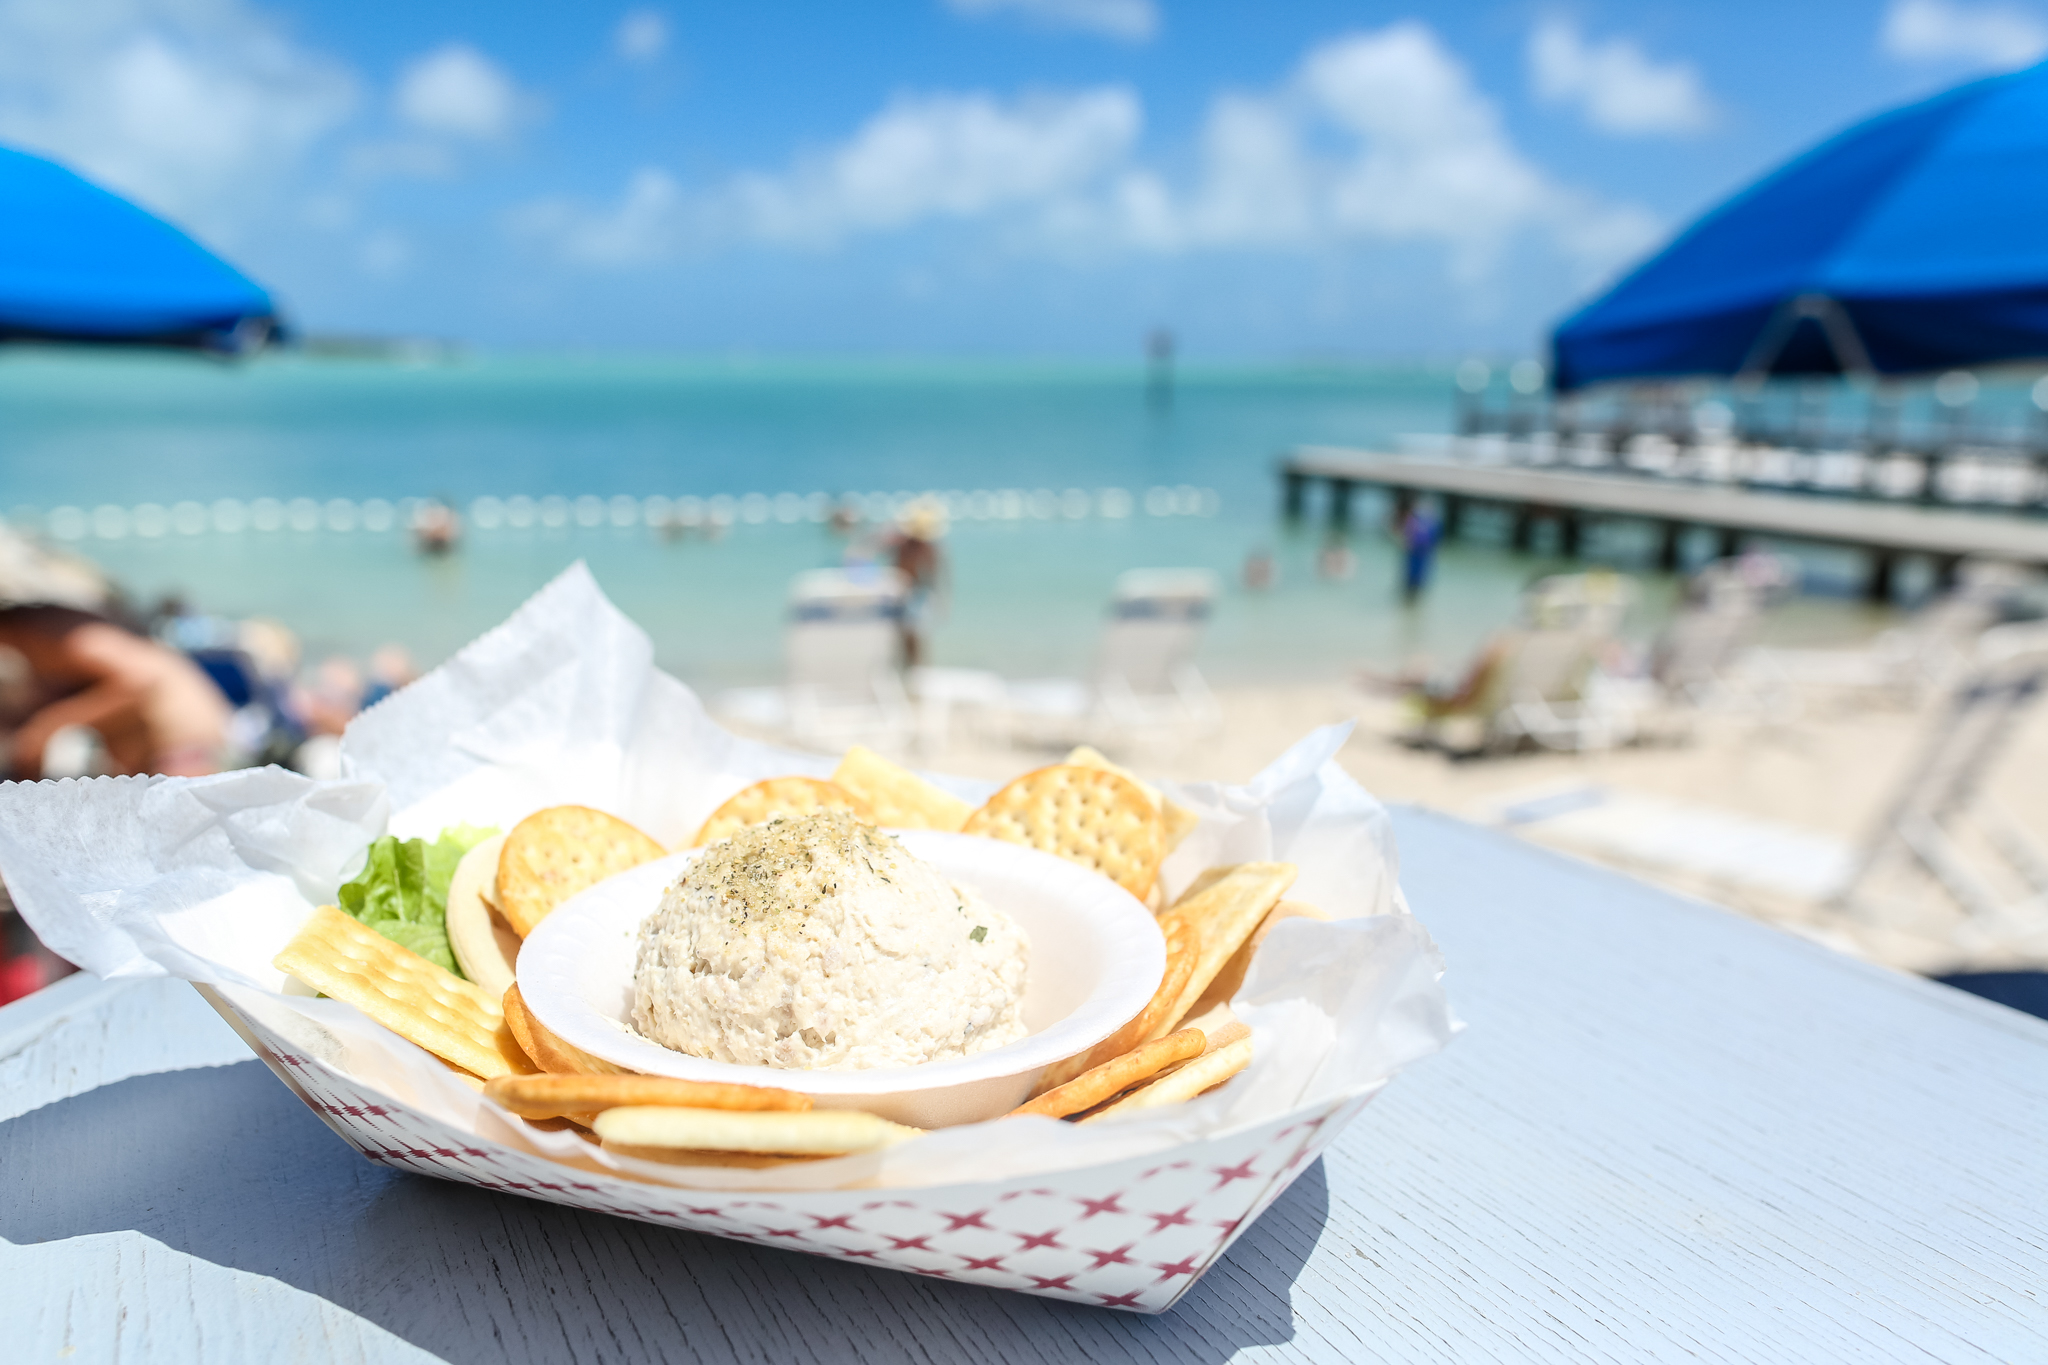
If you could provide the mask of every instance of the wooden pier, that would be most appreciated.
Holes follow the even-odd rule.
[[[1890,598],[1898,562],[1905,556],[1927,556],[1945,583],[1964,558],[1986,558],[2048,568],[2048,518],[1755,490],[1645,477],[1435,461],[1329,447],[1302,447],[1281,461],[1285,512],[1291,520],[1306,516],[1310,486],[1325,486],[1327,518],[1334,529],[1349,526],[1353,494],[1361,486],[1377,487],[1397,496],[1434,495],[1444,503],[1444,535],[1457,535],[1465,508],[1474,505],[1505,507],[1512,517],[1511,542],[1517,550],[1529,549],[1537,522],[1556,523],[1563,555],[1577,556],[1583,527],[1591,520],[1613,519],[1648,522],[1661,528],[1659,567],[1677,571],[1683,535],[1693,527],[1714,532],[1722,555],[1738,553],[1745,537],[1756,536],[1852,548],[1870,556],[1866,595],[1879,601]]]

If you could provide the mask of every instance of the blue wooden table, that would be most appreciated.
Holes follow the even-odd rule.
[[[1399,1079],[1171,1314],[1152,1319],[827,1262],[426,1180],[362,1161],[289,1096],[183,983],[71,980],[0,1012],[0,1312],[8,1360],[598,1361],[1851,1360],[2048,1361],[2048,1024],[1946,988],[1886,972],[1595,868],[1430,814],[1397,814],[1406,889],[1449,957],[1451,998],[1471,1027],[1446,1052]]]

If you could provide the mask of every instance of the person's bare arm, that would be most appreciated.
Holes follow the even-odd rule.
[[[95,622],[71,628],[54,645],[53,672],[83,681],[83,687],[32,715],[16,736],[14,754],[17,771],[40,772],[44,750],[51,735],[66,725],[85,725],[99,731],[117,768],[132,773],[146,765],[159,738],[151,734],[146,706],[151,695],[182,662],[163,646],[114,625]]]
[[[135,747],[119,741],[140,726],[144,691],[119,679],[104,679],[82,691],[49,704],[34,712],[14,734],[12,746],[13,771],[23,778],[41,776],[45,749],[52,735],[66,726],[81,725],[97,730],[108,743],[110,752]],[[116,761],[128,759],[128,754],[119,754]],[[131,767],[132,763],[123,761],[120,766]]]

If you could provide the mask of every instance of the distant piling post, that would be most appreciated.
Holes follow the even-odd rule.
[[[1527,504],[1519,504],[1514,508],[1510,540],[1511,548],[1514,552],[1526,554],[1530,551],[1533,543],[1533,529],[1536,516],[1535,510]]]
[[[1489,365],[1476,359],[1466,359],[1458,368],[1456,375],[1456,423],[1459,435],[1465,437],[1479,435],[1483,429],[1485,394],[1493,376]]]
[[[1667,573],[1678,573],[1682,567],[1682,549],[1685,527],[1683,523],[1672,521],[1662,523],[1659,540],[1658,565],[1660,571]]]
[[[1161,327],[1152,330],[1146,341],[1148,400],[1154,408],[1162,409],[1171,405],[1174,387],[1175,339],[1171,330]]]
[[[1340,533],[1348,529],[1351,517],[1351,505],[1355,484],[1348,479],[1330,479],[1329,484],[1329,496],[1328,519],[1331,531]]]
[[[1561,556],[1568,559],[1576,559],[1580,556],[1583,525],[1584,520],[1580,514],[1567,509],[1558,513],[1560,549]]]
[[[1286,520],[1292,523],[1301,521],[1305,515],[1308,480],[1306,476],[1291,466],[1283,469],[1283,514]]]

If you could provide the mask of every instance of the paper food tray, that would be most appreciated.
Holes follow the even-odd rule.
[[[575,801],[613,811],[673,846],[729,793],[762,776],[830,772],[835,760],[744,741],[712,724],[687,688],[653,667],[651,645],[577,565],[449,663],[358,719],[343,740],[345,781],[318,783],[272,768],[199,779],[104,779],[0,784],[0,871],[27,919],[53,949],[104,977],[173,974],[195,982],[260,1057],[325,1122],[368,1159],[451,1180],[674,1227],[944,1278],[1150,1313],[1168,1309],[1405,1064],[1439,1050],[1455,1029],[1440,985],[1441,957],[1400,900],[1385,812],[1332,761],[1342,728],[1313,732],[1248,785],[1165,784],[1203,820],[1162,871],[1170,896],[1210,865],[1276,857],[1301,867],[1293,895],[1341,918],[1281,922],[1258,953],[1233,1006],[1254,1035],[1253,1065],[1197,1101],[1087,1126],[1029,1117],[945,1129],[880,1152],[761,1170],[673,1167],[611,1155],[571,1133],[537,1131],[481,1098],[443,1063],[340,1002],[288,994],[271,958],[384,832],[429,836],[458,820],[506,826],[541,806]],[[937,777],[969,800],[983,799],[990,785]]]

